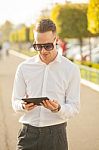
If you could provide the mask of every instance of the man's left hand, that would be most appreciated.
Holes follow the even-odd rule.
[[[40,105],[42,105],[46,108],[52,111],[57,110],[58,110],[59,105],[57,101],[53,100],[44,100],[42,104]]]

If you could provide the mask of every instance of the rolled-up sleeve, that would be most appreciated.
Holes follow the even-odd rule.
[[[14,82],[13,88],[12,99],[12,106],[15,111],[23,111],[22,104],[23,101],[21,100],[26,94],[26,86],[25,82],[21,68],[21,66],[19,65],[16,72]]]

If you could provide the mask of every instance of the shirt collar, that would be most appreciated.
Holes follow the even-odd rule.
[[[54,61],[61,62],[61,56],[58,52],[57,56]]]

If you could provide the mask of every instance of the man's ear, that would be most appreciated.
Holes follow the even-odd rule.
[[[57,45],[59,41],[59,37],[57,36],[56,36],[56,41]]]

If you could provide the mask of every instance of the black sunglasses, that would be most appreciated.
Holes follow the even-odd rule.
[[[47,43],[43,44],[33,44],[33,48],[37,51],[41,51],[42,49],[43,48],[48,51],[50,51],[54,49],[54,47],[53,43]]]

